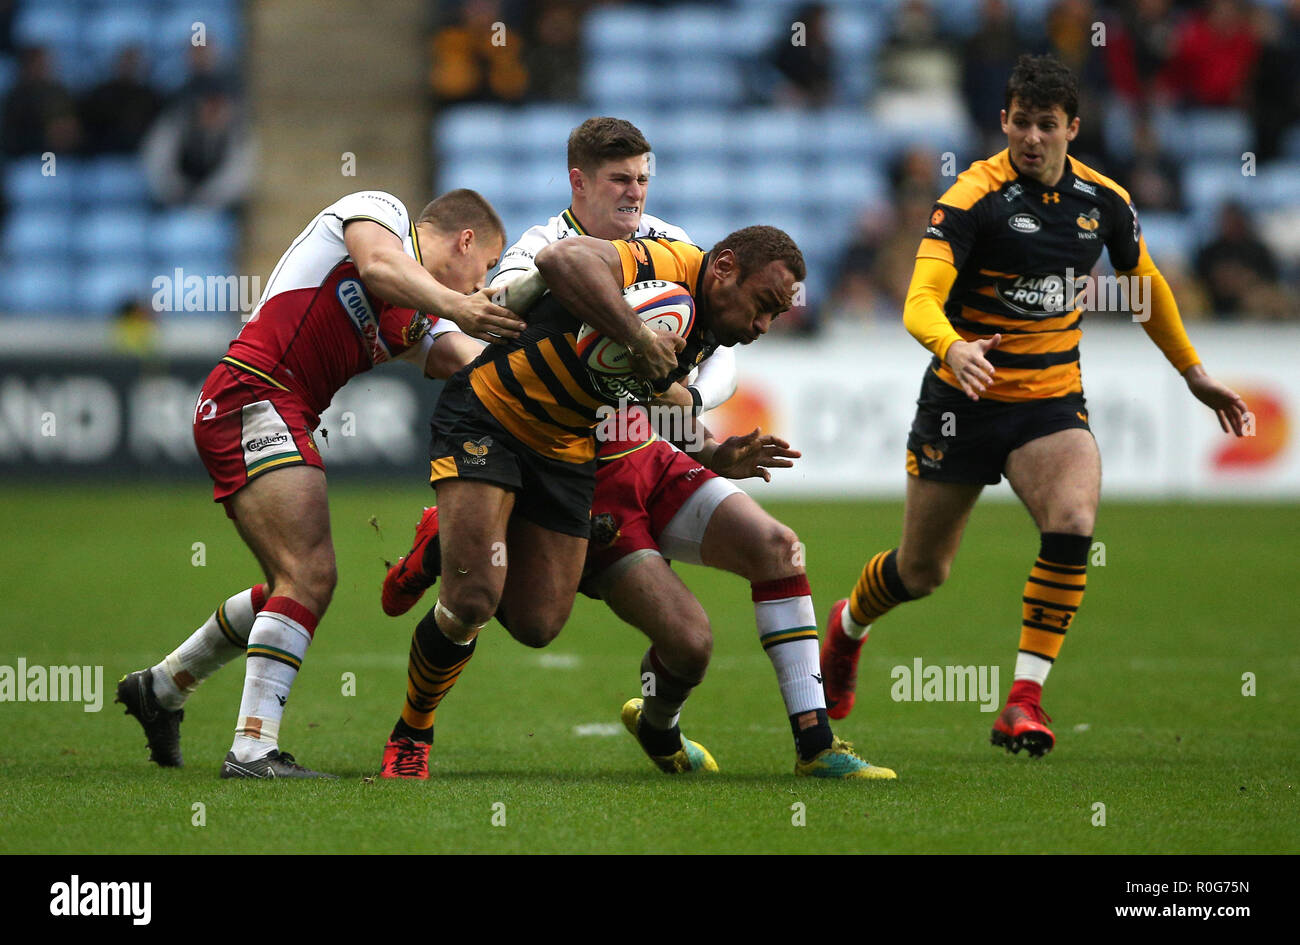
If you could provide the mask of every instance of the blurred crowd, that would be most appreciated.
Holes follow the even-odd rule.
[[[1135,0],[1101,3],[1090,0],[1057,0],[1031,29],[1010,0],[983,0],[974,28],[951,29],[942,0],[904,0],[892,7],[887,34],[868,64],[877,78],[867,100],[856,103],[876,114],[918,113],[976,128],[980,153],[962,154],[961,166],[1006,147],[997,122],[1007,78],[1021,52],[1053,53],[1079,76],[1081,129],[1070,154],[1122,183],[1142,213],[1179,214],[1188,211],[1180,162],[1160,135],[1160,115],[1184,109],[1225,110],[1245,115],[1252,139],[1248,149],[1261,167],[1285,155],[1300,159],[1300,0]],[[489,102],[516,104],[581,101],[583,17],[601,2],[466,0],[442,5],[430,34],[430,91],[439,106]],[[897,318],[910,277],[911,263],[933,201],[951,184],[938,153],[914,147],[892,159],[890,199],[864,209],[854,233],[848,237],[827,300],[784,321],[794,329],[812,330],[823,320],[865,321]],[[1227,201],[1194,253],[1157,260],[1190,319],[1295,319],[1300,298],[1297,259],[1280,260],[1245,205]],[[814,3],[772,10],[782,24],[766,56],[746,68],[747,103],[813,109],[845,101],[837,80],[833,6]],[[787,23],[803,23],[803,44],[791,43]],[[1103,119],[1118,109],[1128,119],[1122,125]]]

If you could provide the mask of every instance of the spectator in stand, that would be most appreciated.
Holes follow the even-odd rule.
[[[221,209],[235,209],[241,204],[251,187],[255,160],[255,148],[240,108],[226,84],[218,80],[209,80],[204,87],[195,87],[161,115],[144,140],[143,157],[151,188],[159,201],[169,205],[192,204]]]
[[[1143,212],[1180,212],[1184,209],[1181,185],[1181,166],[1162,147],[1153,125],[1148,119],[1139,116],[1134,129],[1133,154],[1117,175],[1118,179],[1124,181],[1135,205],[1143,208]]]
[[[1284,133],[1300,124],[1300,0],[1289,0],[1285,11],[1278,15],[1268,10],[1259,10],[1263,24],[1261,32],[1266,39],[1261,49],[1254,81],[1253,112],[1258,157],[1262,162],[1280,155]]]
[[[1107,41],[1104,50],[1107,78],[1111,90],[1125,100],[1139,106],[1157,104],[1169,94],[1157,81],[1172,58],[1176,20],[1171,11],[1171,0],[1136,0],[1136,2],[1122,4],[1117,14],[1106,19]]]
[[[145,134],[161,108],[161,95],[143,79],[143,60],[139,48],[129,47],[120,53],[115,64],[113,76],[90,90],[79,103],[87,153],[108,154],[133,152],[138,149]]]
[[[773,96],[776,104],[817,108],[830,104],[833,96],[832,65],[834,53],[829,40],[826,8],[820,4],[807,4],[797,11],[790,29],[781,31],[769,55],[770,63],[780,77]],[[800,23],[803,27],[802,31],[796,30]]]
[[[1046,25],[1046,45],[1040,49],[1059,58],[1077,76],[1079,89],[1079,113],[1094,119],[1081,121],[1077,137],[1070,143],[1070,154],[1085,164],[1102,169],[1113,168],[1104,137],[1104,123],[1101,118],[1108,89],[1104,63],[1094,42],[1101,19],[1091,0],[1061,0],[1049,10]]]
[[[20,52],[18,77],[3,103],[2,135],[5,155],[14,156],[52,152],[59,154],[75,151],[80,146],[81,132],[74,100],[65,86],[54,75],[48,51],[40,47],[30,47]]]
[[[1210,295],[1216,317],[1222,320],[1233,320],[1252,316],[1272,317],[1286,309],[1285,291],[1278,282],[1279,266],[1269,246],[1255,235],[1256,230],[1244,207],[1233,201],[1221,207],[1217,233],[1210,243],[1206,244],[1197,255],[1196,266]]]
[[[532,38],[525,56],[525,60],[529,81],[528,98],[535,101],[577,101],[581,96],[581,70],[575,66],[581,61],[581,9],[574,4],[563,0],[546,0],[538,10],[531,33]]]
[[[979,29],[965,42],[962,54],[962,91],[972,126],[979,129],[991,128],[984,146],[978,149],[981,153],[993,153],[1005,146],[1005,140],[992,121],[992,116],[997,116],[1004,105],[1005,77],[1011,73],[1024,44],[1018,33],[1007,0],[983,0]]]
[[[1254,21],[1240,0],[1208,0],[1176,33],[1172,58],[1162,75],[1162,85],[1189,105],[1207,107],[1238,107],[1247,103],[1253,69],[1260,53],[1260,44]]]
[[[522,32],[515,23],[507,23],[499,0],[466,0],[458,20],[439,29],[431,39],[430,85],[435,96],[442,103],[471,102],[520,102],[528,90],[529,78],[523,59],[524,54]]]

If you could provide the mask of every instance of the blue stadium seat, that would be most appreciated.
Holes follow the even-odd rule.
[[[66,312],[72,309],[75,296],[66,261],[52,262],[28,261],[7,267],[4,292],[0,296],[0,308],[11,314],[41,314]]]
[[[697,106],[739,106],[744,101],[745,93],[743,81],[736,65],[730,58],[719,54],[709,56],[701,53],[698,57],[675,56],[659,69],[653,100],[659,105],[688,107]],[[626,103],[633,106],[637,100],[631,99]]]
[[[1265,165],[1259,175],[1261,189],[1264,193],[1258,203],[1261,209],[1289,209],[1300,212],[1300,158],[1291,160],[1276,160]]]
[[[136,299],[148,304],[153,293],[152,280],[158,273],[152,272],[148,266],[135,262],[120,263],[102,262],[88,267],[81,272],[76,284],[76,307],[74,314],[105,315],[112,313],[127,299]]]
[[[1163,258],[1175,256],[1186,262],[1191,260],[1197,249],[1197,237],[1183,215],[1176,213],[1161,213],[1149,212],[1140,214],[1140,223],[1149,252],[1159,266]]]
[[[62,261],[63,265],[70,266],[70,254],[75,247],[72,236],[74,218],[71,210],[48,210],[37,207],[24,207],[13,209],[4,225],[3,246],[5,256],[16,262],[43,259],[50,262]]]
[[[92,260],[109,259],[116,261],[127,260],[143,260],[149,245],[150,214],[142,207],[125,207],[116,209],[94,210],[85,215],[79,227],[76,250]]]
[[[478,191],[494,202],[505,193],[511,174],[511,165],[502,157],[476,155],[468,157],[458,156],[440,161],[436,191],[441,193],[454,188],[470,188]]]
[[[584,44],[588,54],[593,56],[605,52],[630,58],[644,56],[646,42],[659,34],[654,19],[657,13],[633,6],[598,7],[589,11],[584,21]]]
[[[18,5],[12,25],[12,33],[15,46],[19,48],[26,46],[41,46],[55,48],[71,48],[76,46],[80,36],[79,17],[81,10],[70,4],[43,2],[29,2]]]
[[[115,203],[147,205],[150,195],[144,170],[138,158],[131,156],[111,156],[87,160],[74,182],[77,199],[84,204],[110,204]]]
[[[1263,188],[1258,185],[1257,178],[1242,176],[1240,161],[1196,161],[1185,164],[1183,168],[1183,188],[1188,202],[1200,218],[1211,218],[1220,204],[1227,200],[1234,199],[1250,204],[1254,198],[1263,199]]]
[[[57,156],[54,166],[55,174],[46,177],[42,172],[43,162],[39,155],[29,155],[9,160],[4,169],[4,193],[11,204],[40,206],[49,209],[55,209],[71,206],[74,199],[73,181],[79,175],[80,163],[77,159]]]
[[[507,128],[508,111],[498,106],[482,105],[466,105],[447,109],[432,127],[432,145],[434,154],[443,156],[488,153],[499,154],[508,139]]]
[[[153,252],[165,258],[199,254],[203,255],[235,251],[238,235],[234,220],[217,211],[202,209],[166,210],[156,215],[150,233],[150,247]]]
[[[600,109],[617,112],[625,110],[629,105],[665,105],[671,103],[661,67],[639,57],[622,52],[618,55],[605,57],[593,54],[585,63],[583,79],[584,96]]]
[[[1171,111],[1160,112],[1155,117],[1155,127],[1162,145],[1176,156],[1183,159],[1225,158],[1240,162],[1242,153],[1251,149],[1253,130],[1245,112],[1234,109],[1193,109],[1182,113]]]
[[[802,207],[806,204],[813,190],[820,188],[822,182],[812,180],[803,166],[781,160],[777,157],[755,154],[752,161],[745,161],[734,175],[734,179],[742,184],[743,189],[751,200],[756,212],[760,209],[763,215]]]
[[[730,128],[725,116],[715,111],[701,110],[678,112],[668,121],[659,123],[651,143],[658,150],[678,160],[712,160],[727,152],[731,148]]]

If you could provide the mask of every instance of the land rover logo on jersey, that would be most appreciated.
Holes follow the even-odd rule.
[[[995,285],[996,296],[1009,308],[1023,315],[1040,318],[1060,314],[1066,310],[1065,279],[1057,274],[1029,275],[999,279]]]
[[[1032,215],[1027,213],[1018,213],[1009,218],[1009,226],[1016,231],[1024,233],[1033,233],[1040,230],[1041,225],[1038,219]]]
[[[374,363],[380,363],[389,359],[390,354],[379,335],[378,323],[365,292],[363,284],[357,279],[343,279],[338,283],[336,294],[345,311],[364,339],[367,351]]]
[[[633,375],[611,375],[588,370],[588,375],[597,392],[610,403],[616,404],[623,400],[648,401],[654,396],[655,392],[650,382]]]

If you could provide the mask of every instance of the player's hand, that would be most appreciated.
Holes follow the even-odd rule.
[[[801,457],[801,452],[791,449],[789,443],[772,435],[765,435],[757,428],[748,435],[731,437],[719,444],[710,459],[709,468],[719,475],[729,479],[762,478],[766,483],[771,481],[770,468],[787,468],[793,466],[793,460]]]
[[[985,358],[985,354],[1000,344],[1001,334],[996,334],[991,337],[973,342],[955,341],[949,347],[945,360],[954,373],[964,392],[973,400],[979,400],[979,395],[992,384],[996,375],[996,371],[992,364]]]
[[[526,323],[509,311],[491,301],[492,290],[484,289],[472,294],[460,297],[454,305],[454,310],[445,314],[469,336],[488,342],[496,342],[517,338],[526,327]]]
[[[1222,429],[1225,433],[1232,432],[1238,437],[1243,437],[1249,410],[1243,399],[1228,387],[1217,381],[1206,372],[1203,366],[1198,364],[1185,371],[1184,377],[1190,391],[1200,401],[1215,411]]]
[[[633,374],[643,379],[654,380],[666,377],[678,367],[676,354],[686,345],[685,339],[673,333],[654,330],[643,325],[644,330],[637,342],[633,345],[628,346],[628,362]]]

